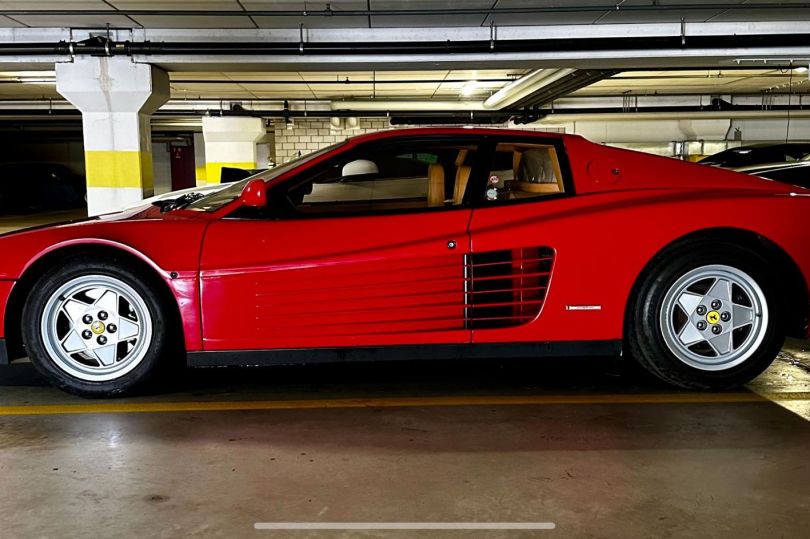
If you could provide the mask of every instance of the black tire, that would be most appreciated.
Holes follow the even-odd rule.
[[[38,372],[53,385],[67,392],[84,397],[100,398],[122,396],[145,388],[160,369],[170,363],[161,360],[169,353],[177,350],[176,340],[172,339],[172,318],[165,298],[161,294],[156,279],[134,269],[129,261],[114,256],[98,257],[76,256],[66,260],[64,264],[45,273],[35,285],[26,301],[22,315],[22,333],[27,353]],[[146,345],[146,352],[135,368],[119,377],[104,381],[90,381],[79,378],[61,368],[47,350],[40,325],[48,301],[60,287],[74,279],[89,275],[107,276],[121,281],[137,291],[147,308],[152,325],[151,339]]]
[[[782,321],[785,294],[768,260],[754,251],[732,243],[693,241],[684,243],[662,254],[651,263],[640,278],[628,309],[626,323],[626,346],[632,357],[642,368],[664,382],[680,388],[704,390],[722,390],[737,387],[756,378],[773,362],[785,341],[785,332]],[[769,312],[768,322],[764,330],[764,337],[751,356],[737,365],[721,370],[710,371],[696,368],[679,359],[669,348],[664,338],[660,318],[666,293],[680,277],[697,268],[710,265],[723,265],[738,269],[753,278],[764,294]]]

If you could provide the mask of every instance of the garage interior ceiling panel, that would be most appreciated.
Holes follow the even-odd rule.
[[[329,2],[298,1],[284,2],[241,0],[197,0],[149,1],[108,0],[76,2],[71,0],[39,2],[10,0],[0,2],[2,12],[12,11],[43,12],[0,17],[0,27],[102,27],[109,23],[112,27],[179,28],[297,28],[301,23],[310,28],[361,28],[487,26],[492,23],[499,26],[582,24],[645,23],[680,21],[682,17],[686,22],[778,21],[795,19],[798,11],[809,12],[807,2],[775,0],[756,0],[757,5],[773,5],[776,9],[746,9],[747,0],[712,2],[690,0],[659,0],[652,11],[650,0],[576,0],[565,2],[554,0],[448,0],[440,2],[424,0],[333,0]],[[249,14],[261,11],[310,12],[307,16],[297,15],[273,16]],[[233,12],[233,16],[207,15],[203,12]],[[188,11],[189,15],[161,14],[161,11]],[[346,11],[366,12],[370,10],[371,14],[338,15]],[[459,9],[468,11],[451,15],[440,11]],[[471,10],[494,10],[495,13],[470,13]],[[327,3],[333,15],[318,14],[326,9]],[[528,12],[508,12],[514,9],[536,9]],[[68,11],[72,13],[48,14],[49,11]],[[374,14],[376,10],[390,13]],[[434,14],[424,12],[433,10],[439,11]]]

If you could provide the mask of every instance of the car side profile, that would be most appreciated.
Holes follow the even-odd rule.
[[[777,163],[788,163],[806,160],[810,155],[810,143],[802,142],[785,142],[781,143],[762,143],[736,147],[728,149],[701,159],[699,163],[706,165],[716,166],[724,168],[736,168]]]
[[[0,362],[26,355],[56,387],[89,397],[125,394],[160,376],[162,369],[181,359],[189,366],[266,365],[331,361],[436,358],[454,359],[628,354],[661,380],[679,387],[699,389],[729,388],[754,379],[774,360],[787,335],[808,338],[810,250],[804,231],[810,223],[810,190],[724,170],[594,144],[576,136],[527,131],[441,128],[386,131],[354,138],[238,182],[205,197],[169,209],[147,206],[73,223],[23,231],[0,237],[0,316],[3,320]]]

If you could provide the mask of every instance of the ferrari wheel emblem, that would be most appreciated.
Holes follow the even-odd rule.
[[[720,314],[716,311],[712,311],[707,314],[706,319],[710,324],[717,324],[720,320]]]
[[[97,321],[90,326],[91,331],[95,334],[98,335],[102,334],[105,330],[105,326],[103,322]]]

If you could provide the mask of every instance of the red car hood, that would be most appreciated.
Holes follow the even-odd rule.
[[[169,271],[197,271],[200,244],[205,228],[210,221],[210,215],[201,212],[177,211],[162,213],[158,207],[149,206],[126,211],[68,222],[25,229],[0,236],[0,280],[18,279],[25,269],[42,257],[59,249],[80,249],[89,247],[122,249],[143,259],[159,269]]]

